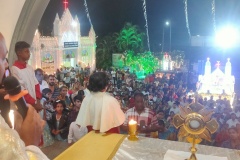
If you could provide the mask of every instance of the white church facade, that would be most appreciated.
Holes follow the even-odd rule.
[[[32,43],[31,49],[32,55],[29,62],[34,68],[41,68],[47,73],[52,73],[57,71],[55,70],[64,67],[76,67],[76,65],[81,66],[79,67],[84,68],[88,67],[91,71],[95,70],[96,64],[96,37],[95,32],[92,27],[90,28],[89,35],[85,37],[81,36],[80,28],[80,24],[77,16],[73,18],[69,10],[70,9],[66,9],[63,14],[60,20],[58,13],[53,23],[53,37],[47,36],[41,36],[37,30]]]
[[[229,58],[228,58],[225,66],[225,70],[224,72],[220,70],[220,61],[217,61],[216,66],[215,64],[216,68],[213,72],[212,70],[211,63],[209,58],[207,58],[207,60],[205,64],[205,71],[204,75],[199,75],[197,88],[197,92],[204,97],[208,97],[208,99],[212,96],[215,98],[213,99],[218,99],[219,96],[229,99],[232,105],[232,103],[234,99],[235,94],[234,87],[235,82],[235,78],[232,74],[232,68],[231,63]]]

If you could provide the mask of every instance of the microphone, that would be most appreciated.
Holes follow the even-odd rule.
[[[4,97],[4,99],[8,99],[14,102],[16,105],[18,109],[18,112],[22,115],[23,119],[25,118],[28,110],[28,108],[26,104],[26,102],[23,96],[27,94],[29,92],[26,90],[21,90],[21,86],[19,82],[16,78],[12,76],[7,76],[9,77],[6,77],[3,83],[5,89],[8,94]]]

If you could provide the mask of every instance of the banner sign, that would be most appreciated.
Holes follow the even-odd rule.
[[[113,67],[121,68],[124,66],[124,62],[123,58],[124,60],[123,54],[119,53],[113,53],[112,56],[112,63]]]
[[[75,42],[64,42],[64,48],[77,48],[78,46],[78,42],[77,41]]]

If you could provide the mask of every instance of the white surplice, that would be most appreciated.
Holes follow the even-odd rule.
[[[32,145],[30,146],[25,146],[24,142],[21,140],[17,132],[9,127],[4,120],[0,114],[0,144],[1,142],[0,149],[0,159],[3,160],[28,160],[32,159],[41,160],[49,160],[43,152],[37,147]],[[29,136],[33,136],[35,135],[31,135]]]
[[[109,95],[105,92],[91,92],[90,94],[85,97],[83,101],[78,115],[76,121],[76,123],[82,126],[87,126],[91,125],[92,126],[94,130],[100,130],[100,132],[105,132],[111,129],[112,128],[119,126],[125,121],[125,116],[122,110],[121,110],[119,102],[113,97]]]

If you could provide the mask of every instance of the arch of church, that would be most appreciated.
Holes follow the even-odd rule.
[[[16,58],[16,56],[14,50],[15,43],[20,40],[23,40],[31,44],[34,36],[34,34],[44,12],[50,0],[19,0],[17,1],[0,1],[1,10],[0,19],[0,31],[4,36],[6,40],[7,47],[9,48],[9,55],[8,53],[9,64],[12,65],[12,64]]]

